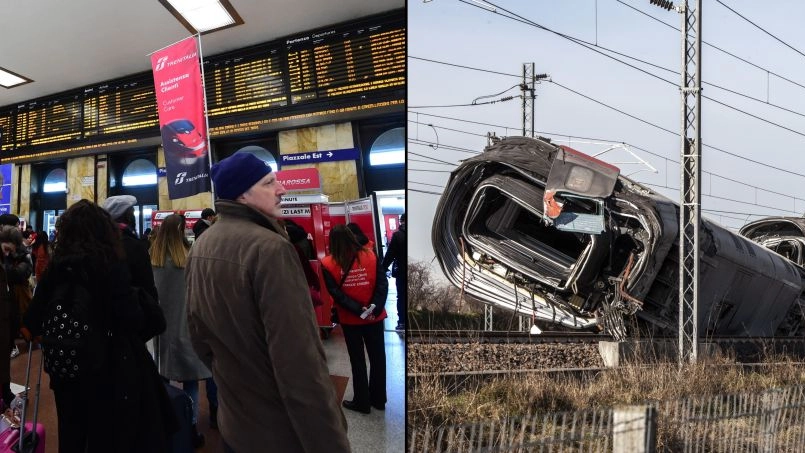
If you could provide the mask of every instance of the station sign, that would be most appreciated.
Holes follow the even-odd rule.
[[[289,165],[314,163],[350,160],[355,160],[359,158],[359,151],[355,148],[347,148],[349,149],[326,150],[282,155],[280,165]]]

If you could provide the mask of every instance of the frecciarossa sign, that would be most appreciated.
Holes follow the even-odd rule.
[[[302,168],[304,169],[281,170],[276,172],[277,181],[279,181],[287,191],[316,190],[321,190],[321,183],[319,174],[317,168]]]

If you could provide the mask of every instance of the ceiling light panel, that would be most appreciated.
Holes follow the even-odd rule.
[[[7,88],[9,88],[31,82],[33,81],[13,73],[0,67],[0,86]]]
[[[186,28],[193,33],[206,33],[236,25],[242,24],[243,22],[228,0],[158,0],[168,9],[169,9]]]

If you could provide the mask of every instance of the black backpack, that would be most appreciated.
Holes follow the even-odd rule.
[[[87,356],[87,349],[93,330],[90,318],[90,312],[92,305],[92,296],[86,287],[79,283],[65,281],[56,286],[51,294],[46,316],[43,323],[43,334],[42,341],[45,356],[44,360],[45,371],[53,378],[68,381],[73,381],[80,378],[82,370],[86,366]]]

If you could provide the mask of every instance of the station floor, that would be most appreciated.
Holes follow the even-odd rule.
[[[387,306],[388,317],[384,322],[387,371],[387,402],[385,411],[372,410],[368,415],[343,409],[348,425],[348,435],[353,453],[384,452],[405,452],[405,343],[403,335],[393,330],[398,320],[396,312],[396,293],[394,280],[390,279]],[[336,393],[343,399],[352,400],[351,368],[340,326],[336,326],[329,337],[323,341],[332,382],[336,388]],[[57,422],[55,405],[47,374],[43,373],[38,421],[46,426],[46,453],[58,453]],[[210,453],[222,453],[223,449],[219,432],[209,427],[209,411],[203,383],[200,387],[200,403],[199,430],[206,438],[205,446],[195,452]],[[18,343],[21,355],[11,361],[11,377],[13,383],[24,384],[26,362],[28,358],[27,345],[21,339]],[[34,372],[38,367],[41,351],[35,350],[31,356]],[[32,377],[31,387],[36,391],[35,373]]]

